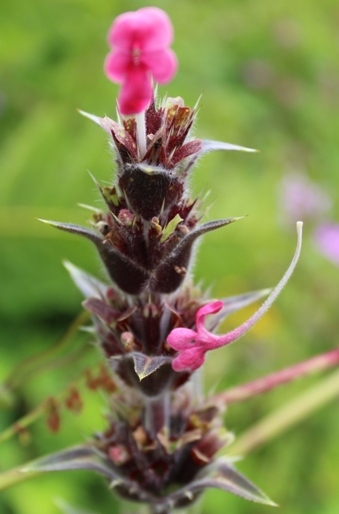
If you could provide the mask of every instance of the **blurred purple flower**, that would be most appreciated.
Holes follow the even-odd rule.
[[[330,209],[332,202],[328,194],[314,182],[309,179],[306,175],[299,173],[289,173],[282,180],[280,192],[280,202],[283,213],[283,219],[287,219],[294,224],[298,220],[316,219],[325,213]]]
[[[327,258],[339,266],[339,224],[331,223],[323,223],[316,229],[314,237],[317,245],[318,250]]]

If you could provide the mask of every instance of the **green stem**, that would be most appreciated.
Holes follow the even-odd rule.
[[[301,394],[266,417],[240,435],[230,449],[229,455],[245,455],[264,444],[304,419],[318,409],[338,396],[339,390],[339,370],[324,379],[319,383]]]
[[[88,312],[82,311],[73,322],[62,337],[59,340],[56,344],[47,350],[36,355],[29,357],[17,365],[12,371],[2,386],[7,392],[11,392],[22,384],[32,375],[36,376],[37,372],[45,371],[46,367],[46,362],[50,360],[62,349],[67,346],[75,333],[79,328],[89,317]]]
[[[21,467],[17,467],[5,472],[0,474],[0,491],[4,490],[26,480],[39,476],[43,472],[39,471],[23,471]]]
[[[8,387],[6,383],[2,383],[1,385],[0,383],[0,409],[5,408],[7,409],[13,406],[14,402],[14,397],[11,390]]]
[[[43,402],[37,407],[19,420],[0,433],[0,444],[4,442],[15,435],[22,429],[26,428],[30,425],[36,420],[45,412],[46,402]]]
[[[8,427],[0,433],[0,444],[4,442],[19,433],[21,430],[26,428],[45,414],[48,406],[49,399],[43,401],[36,407],[31,411]],[[65,396],[67,396],[69,390],[73,387],[77,387],[79,383],[84,377],[84,370],[79,373],[81,374],[71,382],[57,394],[53,395],[53,399],[58,401],[62,401]]]

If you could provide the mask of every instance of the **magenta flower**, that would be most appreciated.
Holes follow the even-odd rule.
[[[281,280],[258,310],[246,321],[240,326],[224,335],[219,336],[211,333],[205,328],[204,323],[206,315],[217,313],[223,308],[223,301],[215,301],[207,304],[198,310],[196,316],[196,331],[182,327],[173,329],[167,338],[167,341],[170,347],[179,352],[172,362],[172,366],[175,371],[193,371],[199,368],[205,361],[205,352],[225,346],[237,340],[244,334],[265,314],[285,285],[289,279],[295,267],[300,255],[302,235],[302,223],[298,221],[297,226],[298,240],[296,250],[290,265]]]
[[[173,30],[171,22],[167,14],[161,9],[154,7],[146,7],[133,12],[129,12],[122,14],[116,18],[111,27],[108,36],[109,45],[114,48],[106,58],[104,68],[109,79],[122,85],[118,99],[120,112],[124,115],[131,115],[140,113],[148,107],[152,99],[152,78],[161,84],[166,83],[174,76],[177,68],[177,62],[175,54],[169,47],[173,39]]]
[[[336,264],[339,265],[339,224],[329,223],[324,223],[318,227],[315,233],[315,239],[318,249],[323,255]]]

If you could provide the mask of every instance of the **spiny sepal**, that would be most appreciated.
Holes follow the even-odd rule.
[[[164,258],[157,268],[153,270],[149,280],[148,287],[150,291],[160,293],[170,293],[175,291],[182,283],[188,270],[189,262],[194,242],[202,235],[221,227],[228,225],[241,218],[227,218],[227,219],[208,222],[194,229],[181,239],[171,252]]]
[[[105,463],[105,459],[94,446],[87,445],[81,445],[63,450],[59,452],[48,455],[29,464],[22,468],[22,472],[48,472],[74,470],[80,469],[92,471],[102,474],[111,480],[117,478],[117,473]]]
[[[85,298],[93,297],[97,298],[101,298],[105,296],[107,291],[108,286],[107,285],[88,273],[72,264],[72,263],[66,260],[62,262],[69,273],[73,281],[78,288],[82,293]]]
[[[222,458],[218,459],[205,470],[206,477],[196,481],[196,483],[190,484],[190,489],[193,493],[196,488],[215,488],[223,490],[242,497],[247,500],[271,506],[278,506],[271,499],[241,473],[226,459]]]
[[[173,371],[171,364],[172,359],[166,356],[150,357],[137,352],[127,354],[113,357],[109,360],[112,371],[117,375],[129,386],[140,391],[145,397],[157,397],[166,390],[171,390],[189,378],[189,374],[181,374],[181,376]]]
[[[109,242],[95,232],[78,225],[67,223],[63,223],[52,221],[40,220],[64,231],[83,236],[94,243],[110,277],[123,291],[129,294],[137,294],[141,292],[148,278],[148,273],[136,263],[121,253]]]
[[[187,505],[196,499],[205,489],[214,488],[223,490],[241,497],[247,500],[266,505],[277,506],[272,500],[248,479],[238,471],[225,459],[218,459],[210,465],[204,468],[200,474],[195,480],[191,482],[185,487],[176,491],[167,497],[167,501],[177,507],[182,507]]]
[[[134,352],[129,355],[133,359],[134,365],[134,369],[139,378],[140,382],[150,375],[155,372],[161,367],[165,364],[171,363],[172,359],[168,356],[148,356],[140,352]]]
[[[199,153],[199,157],[200,156],[211,151],[216,151],[221,150],[232,151],[253,152],[257,152],[257,150],[246,147],[241,146],[225,142],[210,140],[201,140],[201,149]]]
[[[227,219],[208,222],[197,227],[179,238],[174,231],[162,244],[159,236],[159,244],[163,246],[163,253],[159,250],[158,262],[154,262],[153,267],[147,267],[135,261],[135,254],[127,255],[118,250],[111,240],[93,231],[78,225],[52,221],[40,220],[61,230],[82,236],[94,243],[110,277],[120,289],[126,293],[134,295],[140,294],[144,291],[159,293],[172,293],[180,286],[184,279],[188,270],[193,245],[199,236],[232,223],[241,218],[227,218]],[[152,262],[153,254],[146,259],[146,263]]]

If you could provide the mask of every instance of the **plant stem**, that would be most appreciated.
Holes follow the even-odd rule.
[[[88,312],[82,311],[76,318],[64,334],[55,345],[45,351],[27,358],[16,366],[5,381],[3,387],[9,392],[14,390],[27,380],[32,375],[36,376],[37,373],[46,370],[46,362],[50,361],[60,350],[67,346],[75,333],[84,322],[88,320],[89,316]]]
[[[39,471],[23,471],[21,467],[17,467],[5,472],[0,474],[0,491],[24,481],[38,476],[43,472]]]
[[[14,396],[11,391],[8,387],[6,383],[2,383],[1,385],[0,383],[0,409],[5,408],[7,409],[13,406],[14,402]]]
[[[246,400],[258,394],[270,391],[276,387],[307,375],[309,375],[339,364],[339,348],[335,348],[334,350],[318,355],[295,365],[273,373],[266,376],[230,389],[216,395],[211,398],[211,402],[225,405]]]
[[[51,397],[45,400],[44,400],[32,410],[1,432],[0,433],[0,444],[4,442],[14,436],[18,434],[23,429],[25,429],[41,417],[46,414],[46,410],[50,401]],[[66,387],[52,397],[54,399],[62,402],[69,392],[72,387],[77,387],[80,381],[84,379],[84,370],[80,372],[79,376],[72,381],[73,382],[68,383]]]
[[[286,430],[304,419],[319,408],[338,396],[339,392],[339,369],[332,374],[324,379],[320,382],[270,414],[246,431],[237,439],[230,449],[229,455],[245,455],[279,435]]]
[[[0,433],[0,444],[2,443],[16,434],[21,430],[26,428],[30,425],[36,420],[44,413],[46,406],[46,402],[44,402],[39,405],[33,410],[16,422]]]

